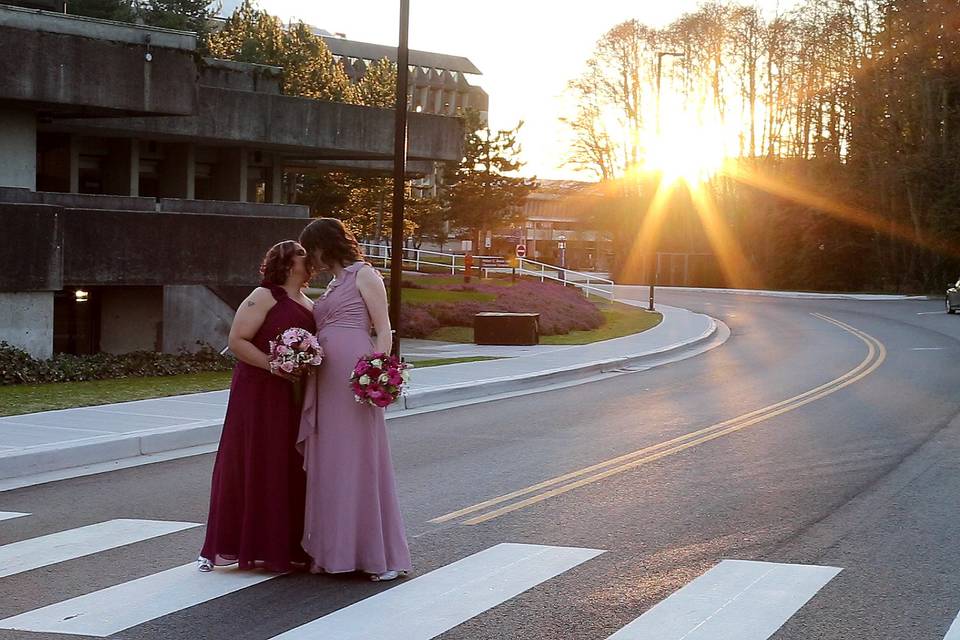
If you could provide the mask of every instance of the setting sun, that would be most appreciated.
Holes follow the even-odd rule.
[[[644,168],[662,173],[667,180],[682,179],[692,185],[707,181],[721,169],[728,158],[736,154],[736,132],[717,124],[696,125],[694,118],[689,118],[681,112],[677,112],[664,123],[662,132],[659,136],[654,135],[652,141],[648,146]]]

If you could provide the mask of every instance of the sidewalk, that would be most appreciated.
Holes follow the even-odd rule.
[[[454,357],[487,355],[501,359],[414,369],[407,396],[390,408],[387,418],[484,399],[501,394],[527,393],[550,385],[569,384],[627,367],[652,366],[687,357],[712,346],[720,325],[711,317],[661,305],[663,323],[641,334],[581,346],[487,347],[472,345],[435,345],[443,354],[423,354],[432,357]],[[219,438],[229,391],[219,391],[12,416],[0,418],[0,481],[215,444]],[[429,345],[415,343],[411,350],[423,352]]]

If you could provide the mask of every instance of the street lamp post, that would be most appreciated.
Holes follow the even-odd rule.
[[[662,133],[661,120],[661,89],[662,61],[665,56],[679,57],[683,57],[684,53],[680,52],[664,51],[659,51],[657,55],[656,96],[656,109],[655,113],[656,121],[656,132],[658,139],[658,143],[662,142],[659,139]],[[654,311],[655,289],[659,267],[655,244],[653,249],[653,268],[650,276],[648,310]],[[656,238],[652,240],[656,243]]]
[[[406,160],[407,124],[408,56],[409,58],[408,39],[410,0],[400,0],[399,38],[397,56],[397,79],[395,109],[395,124],[392,217],[391,265],[390,272],[390,322],[394,332],[392,338],[392,350],[394,355],[400,357],[400,345],[399,334],[402,287],[403,241],[403,226],[405,191],[405,166]]]

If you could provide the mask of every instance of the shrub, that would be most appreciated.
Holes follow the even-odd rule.
[[[521,280],[512,286],[503,286],[481,281],[474,284],[451,284],[432,287],[441,290],[487,294],[495,296],[492,302],[484,302],[471,300],[456,302],[437,302],[412,305],[404,305],[402,316],[413,315],[415,319],[408,322],[404,320],[399,332],[401,337],[424,337],[423,329],[428,326],[424,313],[430,315],[439,326],[461,326],[472,327],[475,314],[483,311],[528,312],[540,314],[540,331],[542,335],[564,334],[576,330],[589,330],[599,328],[604,322],[603,316],[597,307],[580,293],[578,289],[558,284]],[[418,327],[415,336],[411,327]]]
[[[4,342],[0,342],[0,377],[3,385],[30,383],[81,381],[114,378],[173,375],[209,371],[220,371],[232,369],[235,361],[232,357],[221,355],[210,347],[205,345],[195,353],[182,352],[178,354],[170,354],[142,351],[116,355],[104,353],[85,355],[57,354],[46,360],[35,359],[25,352]]]
[[[397,333],[402,337],[409,338],[425,338],[439,328],[440,324],[434,316],[426,309],[421,306],[411,305],[402,305],[401,318],[401,323]]]

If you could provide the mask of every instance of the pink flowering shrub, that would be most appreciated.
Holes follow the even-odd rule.
[[[527,280],[520,280],[511,286],[505,286],[482,281],[469,284],[438,285],[432,288],[444,290],[490,294],[496,296],[494,300],[489,302],[470,300],[455,302],[437,302],[404,306],[403,314],[405,318],[399,332],[402,337],[425,337],[438,327],[449,326],[473,327],[475,313],[491,311],[540,313],[540,334],[545,335],[565,334],[571,331],[596,329],[603,324],[603,317],[597,307],[573,287]],[[427,316],[435,322],[437,327],[433,327]],[[426,285],[430,278],[422,278]]]

